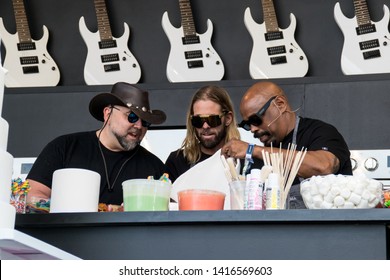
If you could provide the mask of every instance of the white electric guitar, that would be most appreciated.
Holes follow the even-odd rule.
[[[344,43],[341,58],[341,64],[342,72],[347,75],[362,74],[387,73],[390,72],[390,35],[388,30],[389,18],[389,8],[385,5],[383,6],[384,16],[381,21],[377,22],[371,21],[366,0],[354,0],[355,14],[354,18],[349,18],[345,17],[341,10],[339,2],[337,2],[334,8],[334,17],[344,36]]]
[[[55,86],[59,83],[60,77],[60,72],[54,60],[47,51],[48,33],[47,27],[43,25],[43,37],[38,41],[32,39],[30,33],[25,9],[23,0],[13,0],[13,5],[16,23],[16,33],[12,34],[8,33],[4,26],[2,17],[0,20],[0,36],[3,42],[6,51],[4,63],[4,68],[8,70],[5,80],[5,86],[10,87],[34,87]]]
[[[136,83],[140,80],[141,74],[141,69],[139,63],[130,51],[128,47],[128,42],[130,33],[128,24],[124,22],[124,33],[119,39],[112,36],[105,0],[94,0],[95,7],[98,25],[98,31],[94,33],[90,32],[85,23],[84,16],[79,19],[79,27],[81,35],[87,46],[88,51],[84,68],[84,79],[87,85],[113,84],[120,81],[131,83]]]
[[[207,22],[207,31],[203,34],[196,33],[190,2],[189,0],[179,0],[181,15],[181,28],[175,28],[170,22],[167,11],[164,13],[162,19],[162,26],[169,40],[171,46],[166,71],[167,77],[170,82],[185,82],[208,81],[214,81],[221,80],[224,75],[224,65],[220,57],[211,44],[211,38],[213,30],[212,22],[208,19]]]
[[[279,29],[273,2],[272,0],[262,0],[264,22],[260,25],[253,20],[249,7],[245,10],[244,21],[253,41],[253,46],[249,66],[249,71],[252,79],[275,78],[302,77],[306,75],[309,65],[307,57],[295,40],[294,35],[296,27],[296,17],[291,12],[290,17],[291,23],[287,29]]]

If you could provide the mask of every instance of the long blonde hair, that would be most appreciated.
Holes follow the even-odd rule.
[[[191,102],[188,109],[187,114],[186,122],[187,130],[186,136],[182,144],[181,149],[183,150],[184,156],[190,164],[196,163],[200,159],[201,155],[201,150],[199,141],[196,136],[195,129],[191,123],[191,117],[194,113],[193,108],[194,103],[200,100],[209,100],[221,106],[221,112],[232,112],[232,121],[227,128],[226,135],[224,140],[224,144],[225,143],[232,139],[240,139],[240,133],[237,127],[233,104],[229,95],[226,90],[220,87],[216,86],[209,85],[201,88],[194,94]]]

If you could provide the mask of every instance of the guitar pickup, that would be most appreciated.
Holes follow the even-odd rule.
[[[200,42],[199,36],[184,36],[186,37],[182,37],[182,41],[184,45],[195,44],[199,44]]]
[[[107,72],[119,71],[120,69],[120,65],[118,64],[107,64],[109,65],[104,65],[104,71]]]
[[[36,56],[30,56],[26,57],[20,57],[20,61],[21,65],[32,64],[36,64],[40,63],[38,61],[38,57]]]
[[[113,48],[117,47],[117,44],[115,40],[104,40],[99,42],[99,48],[102,49]]]
[[[280,46],[272,47],[267,48],[268,55],[274,55],[286,53],[286,49],[284,45]]]
[[[119,55],[117,54],[109,54],[107,55],[101,55],[101,61],[102,63],[106,63],[110,62],[119,61]]]
[[[23,73],[26,74],[30,74],[39,73],[39,69],[38,66],[26,66],[21,68],[23,68]]]
[[[188,59],[202,58],[203,56],[202,52],[201,50],[197,50],[195,51],[186,51],[185,54],[185,58]]]
[[[34,42],[29,42],[27,43],[18,43],[17,45],[18,51],[36,50],[36,46]]]
[[[274,57],[270,58],[271,64],[273,65],[287,63],[287,61],[286,56],[281,56],[277,57]]]
[[[201,60],[196,60],[194,61],[189,61],[187,62],[188,66],[188,68],[199,68],[203,67],[203,61]]]
[[[278,32],[268,32],[264,34],[265,36],[265,40],[267,41],[271,41],[276,40],[283,39],[283,33],[280,31],[276,31]]]
[[[364,24],[366,25],[361,25],[356,28],[356,31],[357,35],[361,35],[365,34],[372,33],[376,32],[376,29],[375,24]]]
[[[373,39],[375,40],[371,40],[362,42],[359,43],[361,51],[362,50],[370,49],[372,48],[376,48],[380,46],[379,44],[379,40],[377,39]]]
[[[371,50],[373,51],[368,51],[363,53],[364,60],[365,59],[370,59],[374,58],[381,57],[380,51],[378,50]]]

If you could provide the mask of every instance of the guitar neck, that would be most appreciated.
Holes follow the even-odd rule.
[[[18,34],[19,40],[22,43],[28,43],[32,42],[30,31],[26,14],[26,12],[24,4],[24,0],[13,0],[13,5],[15,17],[16,25],[16,29]]]
[[[107,40],[112,40],[112,34],[109,21],[106,5],[105,0],[94,0],[95,9],[97,18],[99,34],[102,41]]]
[[[357,22],[359,26],[364,25],[371,24],[371,20],[370,17],[366,0],[354,0],[354,4],[356,19],[357,17]]]
[[[191,7],[190,0],[179,0],[179,3],[181,15],[181,24],[183,28],[184,34],[184,36],[196,36],[196,32]]]
[[[267,32],[278,32],[279,30],[277,19],[273,2],[273,0],[261,0],[262,3],[263,13],[264,20]]]

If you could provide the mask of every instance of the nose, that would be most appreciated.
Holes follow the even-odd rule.
[[[209,124],[205,121],[206,122],[203,122],[202,128],[204,128],[205,129],[210,128]]]
[[[142,122],[141,118],[137,118],[139,119],[134,123],[133,124],[134,128],[135,127],[141,128],[142,126]]]

